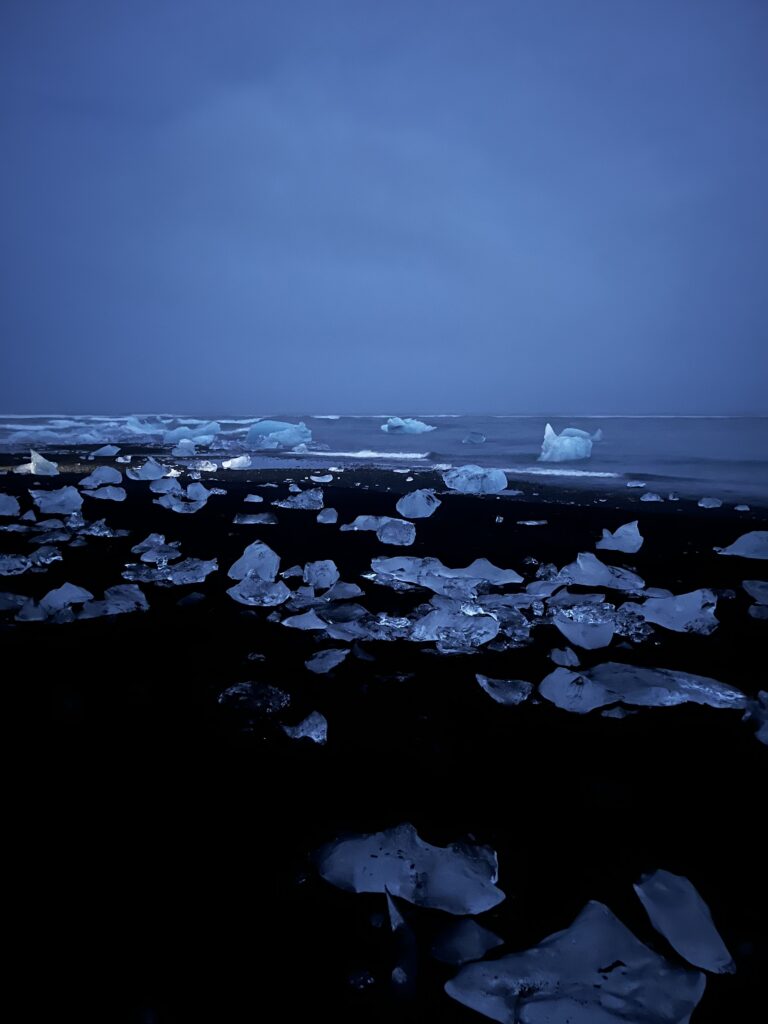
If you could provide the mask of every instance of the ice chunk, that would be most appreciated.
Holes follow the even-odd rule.
[[[498,619],[493,615],[487,614],[478,606],[463,604],[447,598],[435,597],[432,602],[442,602],[413,624],[409,638],[414,641],[437,641],[439,650],[444,653],[458,653],[467,652],[494,639],[499,632],[500,626]]]
[[[655,492],[645,492],[640,498],[640,502],[664,502],[662,496]]]
[[[522,680],[503,680],[495,679],[476,673],[476,680],[485,692],[497,703],[508,705],[518,705],[527,700],[533,690],[533,685],[529,682]]]
[[[705,977],[699,972],[675,967],[641,943],[605,905],[591,900],[569,928],[549,936],[532,949],[490,961],[467,964],[444,987],[450,997],[501,1024],[646,1024],[686,1024],[705,991]]]
[[[83,503],[83,498],[75,487],[70,485],[52,491],[30,490],[29,492],[39,511],[45,514],[67,514],[80,511]]]
[[[604,528],[601,540],[597,541],[596,548],[600,549],[615,550],[627,553],[635,553],[640,550],[643,543],[643,538],[639,532],[638,521],[636,520],[618,527],[613,533]]]
[[[582,713],[620,701],[629,705],[658,707],[673,706],[688,702],[707,705],[721,709],[738,709],[746,707],[746,697],[740,690],[712,679],[675,670],[649,668],[609,662],[578,673],[559,666],[540,683],[539,692],[544,697],[565,710]]]
[[[15,516],[19,514],[20,510],[20,506],[17,499],[13,496],[4,493],[0,493],[0,516]]]
[[[48,460],[34,450],[30,450],[31,462],[15,467],[14,472],[21,474],[30,474],[38,476],[52,476],[59,475],[59,471],[58,464]]]
[[[246,470],[251,468],[252,464],[250,456],[246,455],[243,455],[222,461],[222,468],[226,470]],[[250,497],[245,500],[252,500]]]
[[[408,519],[430,517],[441,504],[433,489],[419,489],[403,496],[396,504],[396,509],[399,514]]]
[[[750,506],[746,504],[739,504],[734,506],[734,510],[741,512],[750,512]]]
[[[532,527],[548,525],[548,520],[519,520],[515,522],[517,525],[530,526]]]
[[[558,579],[565,583],[571,583],[590,587],[595,586],[627,591],[641,591],[645,585],[641,577],[632,572],[602,563],[594,554],[586,552],[578,554],[576,561],[563,568],[558,575]]]
[[[169,444],[197,438],[202,440],[204,437],[206,442],[210,442],[217,433],[221,432],[221,427],[219,423],[215,421],[198,421],[194,423],[188,423],[171,430],[165,432],[163,438],[163,444]]]
[[[290,496],[286,498],[272,502],[273,506],[292,509],[315,510],[319,510],[323,508],[324,501],[322,488],[313,488]]]
[[[49,617],[67,608],[74,604],[81,604],[93,600],[93,594],[83,588],[66,582],[59,588],[50,591],[40,600],[40,607]]]
[[[4,553],[0,553],[0,574],[5,576],[20,575],[27,571],[34,564],[28,556]]]
[[[708,635],[717,628],[718,621],[714,615],[718,597],[709,589],[700,589],[686,594],[648,598],[641,604],[625,604],[623,608],[640,616],[646,621],[677,632],[688,632]]]
[[[308,444],[312,442],[312,431],[302,422],[295,424],[290,422],[273,420],[261,420],[249,428],[245,442],[246,447],[258,450],[267,450],[281,447],[290,448],[303,444]]]
[[[180,557],[179,541],[165,543],[165,535],[152,533],[144,541],[132,547],[132,552],[140,555],[140,561],[147,563],[165,563]]]
[[[768,581],[754,580],[746,580],[741,584],[748,594],[760,605],[768,605]]]
[[[381,430],[388,433],[419,434],[432,431],[437,428],[416,419],[408,418],[390,417],[386,423],[381,425]]]
[[[753,618],[759,620],[768,620],[768,605],[754,604],[748,608],[748,614]]]
[[[121,484],[123,479],[120,471],[108,466],[99,466],[80,481],[80,488],[90,489],[97,488],[109,484]]]
[[[318,589],[325,589],[330,587],[337,582],[340,576],[339,572],[335,564],[332,560],[321,560],[307,563],[304,568],[303,579],[305,583]]]
[[[552,649],[550,652],[550,657],[553,662],[560,666],[570,667],[579,665],[579,658],[572,649],[568,647],[564,649]]]
[[[149,485],[149,489],[152,493],[161,494],[183,494],[183,489],[180,481],[176,478],[167,477],[151,481]]]
[[[272,549],[261,541],[257,540],[246,547],[242,555],[230,568],[228,574],[231,579],[242,580],[248,577],[270,582],[274,581],[279,569],[280,558]]]
[[[119,454],[120,448],[112,444],[107,444],[91,452],[89,458],[104,457],[113,457]]]
[[[187,437],[183,437],[172,449],[171,454],[180,457],[194,457],[197,453],[197,445],[195,441]]]
[[[332,508],[323,508],[318,514],[316,518],[317,522],[321,524],[335,524],[338,519],[338,513],[336,509]]]
[[[262,503],[264,500],[262,496],[255,494],[249,494],[245,497],[244,501],[248,503]]]
[[[639,480],[629,480],[626,485],[627,488],[644,488],[647,484],[643,481]]]
[[[486,469],[474,464],[468,464],[463,466],[454,468],[443,473],[442,478],[448,488],[457,492],[477,494],[486,493],[497,493],[506,489],[508,485],[507,477],[501,469]]]
[[[443,847],[432,846],[421,839],[412,825],[404,824],[385,831],[339,840],[325,845],[316,853],[316,863],[321,877],[338,888],[359,893],[368,892],[389,893],[416,905],[461,915],[482,913],[503,901],[505,895],[495,884],[498,878],[498,864],[495,852],[489,848],[466,843],[456,843]]]
[[[308,670],[316,674],[323,674],[328,672],[343,662],[350,652],[348,649],[336,649],[332,648],[318,652],[305,662],[305,665]]]
[[[325,474],[312,474],[309,479],[313,482],[323,484],[332,483],[334,478],[330,472]]]
[[[475,597],[478,585],[485,583],[500,586],[522,582],[522,576],[510,569],[500,569],[484,558],[477,559],[465,568],[448,568],[438,559],[432,557],[422,558],[401,556],[397,557],[377,557],[372,560],[372,569],[378,582],[389,584],[393,581],[415,584],[447,596]]]
[[[754,721],[757,727],[756,737],[761,742],[768,745],[768,691],[759,691],[756,701],[747,701],[746,710],[743,720],[748,721]]]
[[[121,487],[109,486],[104,486],[94,490],[90,490],[86,492],[89,497],[103,500],[124,501],[127,495],[125,489]]]
[[[291,628],[296,628],[303,631],[312,630],[327,630],[328,624],[318,617],[317,613],[313,610],[302,614],[290,616],[282,621],[282,625]]]
[[[733,543],[726,548],[715,547],[714,551],[722,555],[727,555],[764,560],[768,558],[768,531],[750,531],[740,537]]]
[[[282,580],[275,582],[246,575],[239,583],[228,589],[227,593],[236,601],[249,607],[273,607],[284,603],[291,596],[291,592]]]
[[[328,590],[322,596],[322,601],[328,601],[347,600],[359,596],[364,592],[355,584],[351,584],[343,582],[337,582]]]
[[[149,457],[142,466],[138,467],[130,466],[126,471],[129,478],[135,480],[139,480],[150,481],[159,479],[168,475],[168,467],[159,464],[153,457]]]
[[[459,966],[465,963],[481,959],[488,951],[503,944],[503,940],[489,930],[484,928],[471,918],[459,920],[445,928],[437,937],[431,948],[432,955],[439,961]]]
[[[136,584],[123,584],[106,589],[103,600],[91,601],[84,605],[79,617],[84,619],[149,610],[149,606],[145,596]]]
[[[576,428],[567,428],[558,435],[548,422],[545,426],[544,436],[538,461],[553,462],[573,461],[587,459],[591,456],[592,446],[592,440],[589,434]]]
[[[265,512],[267,513],[249,514],[236,514],[232,521],[236,525],[275,525],[279,522],[277,518],[273,513]]]
[[[345,524],[340,527],[340,532],[375,531],[379,540],[383,543],[401,546],[409,546],[414,542],[416,534],[415,526],[410,522],[392,517],[384,516],[358,515],[350,524]]]
[[[634,888],[655,929],[667,939],[672,947],[692,965],[714,973],[734,973],[735,964],[716,929],[707,905],[689,879],[661,869],[641,878]]]
[[[610,645],[614,632],[614,623],[612,617],[605,615],[599,606],[584,604],[559,609],[552,622],[570,643],[588,650],[599,649]]]
[[[5,611],[16,611],[22,607],[28,600],[27,596],[4,592],[0,592],[0,612]]]
[[[697,503],[699,507],[707,509],[719,508],[723,505],[722,500],[714,497],[702,497]]]
[[[482,432],[472,431],[463,438],[462,443],[465,444],[481,444],[486,442],[486,436]]]
[[[282,727],[287,736],[293,739],[308,739],[319,745],[324,745],[327,741],[327,732],[328,724],[326,719],[320,712],[314,711],[296,726],[283,725]]]

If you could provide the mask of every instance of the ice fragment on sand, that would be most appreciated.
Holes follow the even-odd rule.
[[[85,589],[70,583],[66,583],[58,588],[50,591],[40,600],[40,607],[47,615],[51,616],[74,604],[82,604],[92,600],[94,595]]]
[[[302,630],[327,630],[328,624],[321,619],[313,609],[309,611],[298,615],[290,616],[282,620],[282,625],[291,628],[296,628]]]
[[[152,493],[159,494],[182,494],[183,490],[182,486],[178,479],[168,477],[151,481],[149,485],[149,489]]]
[[[139,480],[150,481],[159,479],[168,475],[168,467],[160,464],[151,456],[139,467],[130,466],[126,471],[129,478],[135,480]]]
[[[197,443],[190,438],[184,437],[171,449],[171,454],[178,457],[194,457],[197,453]]]
[[[91,452],[89,458],[104,457],[114,457],[120,452],[120,448],[111,444],[107,444]]]
[[[304,568],[303,577],[304,582],[309,585],[319,589],[325,589],[331,587],[339,578],[339,572],[335,564],[332,560],[321,560],[307,563]]]
[[[324,745],[327,741],[327,734],[328,724],[326,719],[320,712],[314,711],[296,726],[283,725],[282,727],[287,736],[293,739],[308,739],[319,745]]]
[[[29,491],[40,512],[47,514],[67,514],[79,511],[82,507],[83,499],[76,487],[70,485],[52,491],[34,490]]]
[[[338,513],[336,509],[330,508],[324,508],[317,514],[316,521],[320,524],[335,524],[338,519]]]
[[[643,538],[640,534],[637,520],[618,527],[613,533],[604,528],[601,540],[597,541],[596,548],[600,549],[615,550],[627,553],[637,553],[643,544]]]
[[[750,512],[750,506],[746,504],[739,504],[734,506],[734,510],[741,512]]]
[[[149,604],[139,587],[134,584],[125,584],[108,588],[105,592],[103,600],[87,602],[80,613],[79,618],[84,619],[149,610]]]
[[[480,674],[476,674],[476,680],[485,692],[497,703],[508,705],[518,705],[527,700],[533,690],[533,685],[529,682],[522,680],[502,680],[490,678]]]
[[[614,625],[612,617],[606,615],[597,607],[590,605],[578,605],[559,609],[553,619],[553,623],[569,642],[587,650],[599,649],[610,645],[614,632]]]
[[[226,591],[238,603],[251,607],[273,607],[284,603],[291,596],[291,592],[282,580],[275,582],[247,576],[238,583]]]
[[[446,928],[438,935],[431,948],[432,955],[439,961],[459,966],[465,963],[481,959],[488,951],[503,944],[503,940],[492,932],[478,924],[475,920],[469,918],[457,921]]]
[[[495,884],[498,878],[498,864],[495,852],[489,848],[466,843],[456,843],[443,847],[433,846],[421,840],[412,824],[403,824],[382,832],[334,841],[321,848],[316,855],[317,870],[325,880],[339,888],[359,893],[368,892],[389,893],[419,906],[442,910],[455,915],[476,914],[497,906],[506,896]]]
[[[501,469],[487,469],[473,464],[470,464],[448,470],[442,474],[443,480],[448,488],[463,493],[497,493],[506,489],[508,484],[507,477]]]
[[[0,574],[5,576],[20,575],[28,570],[34,564],[28,556],[3,553],[0,553]]]
[[[441,503],[432,489],[420,489],[409,493],[400,498],[396,504],[396,510],[402,516],[409,519],[418,518],[425,518],[431,516]]]
[[[265,512],[267,513],[249,514],[236,514],[232,521],[236,525],[275,525],[279,522],[277,518],[273,513]]]
[[[645,492],[640,498],[640,502],[663,502],[664,499],[658,493],[654,492]]]
[[[644,488],[647,484],[643,481],[639,480],[629,480],[626,485],[627,488]]]
[[[222,468],[225,470],[245,470],[250,469],[252,465],[250,456],[246,455],[242,455],[222,462]],[[246,500],[251,500],[247,498]]]
[[[551,660],[557,665],[567,667],[579,666],[579,658],[571,648],[563,649],[552,649],[550,653]]]
[[[717,629],[718,621],[714,615],[718,598],[710,589],[700,589],[686,594],[648,598],[641,604],[629,603],[623,606],[626,611],[632,611],[646,621],[677,632],[689,632],[707,635]]]
[[[740,537],[733,543],[726,548],[715,547],[714,550],[721,555],[727,555],[764,560],[768,558],[768,531],[750,531]]]
[[[634,885],[634,890],[642,903],[655,929],[668,940],[671,946],[690,963],[697,967],[715,973],[731,973],[735,971],[735,964],[716,928],[707,905],[691,882],[685,877],[660,869],[641,878],[640,882]]]
[[[14,496],[3,493],[0,493],[0,516],[15,516],[19,514],[20,508],[18,501]]]
[[[318,652],[305,662],[306,668],[310,671],[317,674],[323,674],[328,672],[343,662],[350,652],[349,649],[336,649],[332,648]]]
[[[319,510],[323,508],[323,492],[321,488],[313,488],[290,496],[286,498],[272,502],[273,506],[292,509]]]
[[[248,503],[261,503],[264,501],[263,496],[258,495],[254,494],[249,494],[245,497],[244,501]]]
[[[102,500],[123,501],[126,499],[126,492],[124,488],[115,486],[106,486],[91,490],[86,492],[89,497]]]
[[[722,507],[722,499],[711,497],[702,497],[697,503],[699,507],[709,509]]]
[[[21,474],[30,474],[38,476],[52,476],[59,475],[59,471],[58,464],[48,460],[34,450],[30,450],[31,462],[15,467],[14,472]]]
[[[330,472],[326,474],[316,474],[310,475],[309,479],[313,482],[323,484],[332,483],[334,478]]]
[[[80,487],[86,489],[94,489],[109,484],[121,484],[123,479],[120,471],[108,466],[99,466],[80,481]]]
[[[628,591],[642,590],[645,584],[641,577],[632,572],[602,563],[594,554],[586,552],[578,554],[576,561],[563,568],[558,575],[558,579],[565,583],[571,583],[587,586],[596,586]]]
[[[130,581],[137,582],[177,585],[185,585],[204,582],[207,576],[218,569],[217,559],[207,560],[188,558],[172,566],[160,561],[154,569],[145,564],[135,565],[128,565],[122,574],[123,578]]]
[[[399,582],[415,584],[447,596],[474,597],[479,584],[490,584],[498,586],[522,582],[522,578],[515,570],[499,568],[484,558],[477,559],[465,568],[450,568],[434,557],[420,558],[404,556],[374,558],[371,564],[377,582],[388,584]]]
[[[164,432],[163,443],[172,444],[187,439],[205,439],[205,443],[212,441],[214,436],[221,431],[221,425],[215,421],[196,421],[192,423],[188,422],[174,429]]]
[[[390,417],[386,423],[381,425],[381,430],[385,432],[394,433],[419,434],[435,430],[435,426],[429,425],[419,420],[410,418]]]
[[[274,581],[279,568],[280,558],[272,549],[258,539],[246,547],[242,555],[231,567],[228,572],[229,577],[236,580],[241,580],[247,577],[256,578],[270,582]]]
[[[385,516],[360,515],[351,523],[340,526],[340,532],[375,531],[378,539],[383,543],[399,546],[409,546],[414,542],[416,535],[416,529],[413,523],[406,520]]]
[[[649,668],[609,662],[578,673],[560,666],[544,678],[539,687],[540,694],[557,706],[572,712],[583,713],[620,701],[629,705],[658,707],[673,706],[688,702],[707,705],[722,709],[740,709],[746,707],[747,700],[744,694],[735,688],[712,679],[674,670]]]
[[[517,525],[530,526],[541,526],[548,525],[548,520],[516,520]]]
[[[576,428],[566,428],[559,436],[548,422],[545,428],[544,436],[538,461],[551,462],[561,462],[587,459],[591,456],[592,446],[592,440],[589,434]]]
[[[637,1024],[686,1024],[705,991],[705,976],[699,972],[675,967],[641,943],[605,905],[591,900],[569,928],[549,936],[532,949],[490,961],[467,964],[444,987],[450,997],[501,1024]]]

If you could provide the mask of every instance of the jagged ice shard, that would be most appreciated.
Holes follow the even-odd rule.
[[[687,1024],[704,991],[706,978],[699,972],[676,967],[641,943],[605,905],[591,900],[569,928],[547,937],[537,947],[492,961],[468,964],[444,987],[451,998],[502,1024],[677,1024]]]
[[[634,886],[635,892],[642,903],[655,929],[668,940],[671,946],[690,963],[697,967],[715,973],[731,973],[736,970],[733,960],[715,926],[708,907],[694,886],[686,877],[673,874],[665,870],[658,870],[642,877]]]
[[[567,428],[558,435],[548,422],[545,426],[544,436],[538,461],[551,462],[561,462],[587,459],[591,456],[592,448],[592,438],[587,432],[574,428]]]
[[[444,847],[433,846],[421,840],[412,824],[403,824],[385,831],[334,841],[322,847],[316,854],[316,862],[319,873],[325,880],[339,888],[358,893],[370,892],[390,894],[422,907],[442,910],[455,915],[477,914],[496,906],[505,899],[505,895],[495,884],[499,878],[496,853],[487,847],[466,843],[454,843]]]

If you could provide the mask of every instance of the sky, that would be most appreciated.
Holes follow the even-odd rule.
[[[0,31],[0,412],[116,413],[138,411],[249,415],[283,412],[695,413],[768,414],[768,6],[763,0],[62,0],[1,0]]]

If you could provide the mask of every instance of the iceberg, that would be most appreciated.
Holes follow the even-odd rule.
[[[222,430],[219,423],[215,421],[201,422],[200,423],[183,425],[171,430],[165,432],[163,438],[163,444],[171,444],[197,438],[201,438],[211,439]]]
[[[746,710],[742,720],[747,721],[753,721],[757,727],[756,738],[764,744],[768,745],[768,691],[759,691],[756,701],[747,701]]]
[[[612,534],[608,529],[603,529],[602,538],[596,542],[596,548],[600,549],[615,550],[627,553],[636,553],[642,546],[644,538],[640,534],[637,520],[618,527]]]
[[[242,455],[237,457],[222,461],[222,468],[225,470],[246,470],[251,468],[252,464],[250,456],[246,455]],[[245,500],[253,500],[250,496]],[[264,500],[260,498],[257,500]]]
[[[17,516],[20,512],[20,506],[18,501],[14,496],[3,493],[0,493],[0,516]]]
[[[592,440],[589,434],[576,428],[566,428],[559,436],[548,422],[545,427],[544,437],[538,461],[551,462],[560,462],[581,460],[590,458],[592,449]]]
[[[230,568],[228,572],[229,577],[236,580],[242,580],[248,577],[273,583],[279,569],[280,557],[267,545],[258,539],[246,547],[242,555]]]
[[[448,995],[464,1005],[502,1024],[666,1024],[687,1024],[705,989],[705,976],[699,972],[676,967],[641,943],[605,905],[591,900],[569,928],[549,936],[532,949],[490,961],[467,964],[444,986]]]
[[[327,732],[328,726],[327,719],[319,712],[313,711],[302,721],[295,726],[282,725],[282,729],[290,739],[308,739],[319,745],[324,745],[327,741]]]
[[[533,690],[533,685],[529,682],[522,680],[502,680],[490,678],[480,674],[476,674],[476,680],[485,692],[497,703],[513,706],[519,705],[528,699]]]
[[[407,519],[430,517],[442,503],[436,496],[433,489],[420,489],[409,493],[400,498],[396,504],[396,510],[403,517]]]
[[[381,832],[337,840],[322,847],[316,854],[316,864],[321,877],[338,888],[358,893],[386,893],[422,907],[441,910],[454,915],[479,914],[504,901],[505,895],[495,884],[498,879],[498,864],[495,852],[489,848],[468,843],[456,843],[443,847],[432,846],[421,839],[412,825],[403,824]]]
[[[277,507],[292,509],[314,510],[317,511],[323,508],[324,500],[322,488],[313,488],[291,495],[284,499],[274,501],[272,504]]]
[[[716,929],[707,905],[689,879],[660,869],[642,877],[633,887],[655,929],[668,940],[671,946],[690,963],[696,967],[715,973],[734,973],[735,964]]]
[[[68,514],[80,511],[83,503],[83,499],[78,490],[73,486],[69,485],[58,489],[49,491],[31,490],[29,492],[39,511],[45,514]]]
[[[171,449],[171,455],[178,457],[193,457],[197,455],[197,443],[188,437],[184,437]]]
[[[245,447],[256,450],[266,450],[278,448],[292,448],[299,445],[311,443],[313,439],[311,430],[302,422],[296,424],[284,421],[270,420],[262,420],[251,426],[245,440]]]
[[[477,494],[498,493],[506,489],[508,485],[507,477],[501,469],[486,469],[474,464],[469,464],[451,469],[442,474],[443,481],[449,489],[464,493]]]
[[[20,474],[43,476],[52,476],[59,475],[59,471],[58,464],[48,460],[34,450],[30,450],[31,462],[15,467],[14,472]]]
[[[381,430],[388,433],[413,434],[419,434],[432,431],[437,428],[416,419],[408,418],[390,417],[385,424],[381,424]]]
[[[742,535],[733,543],[726,548],[715,547],[714,551],[719,554],[764,560],[768,558],[768,531],[751,531]]]

